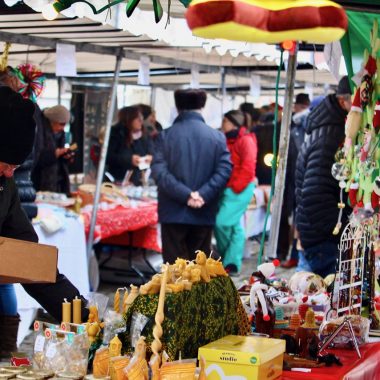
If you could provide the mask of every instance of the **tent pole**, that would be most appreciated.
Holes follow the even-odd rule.
[[[284,104],[284,111],[281,124],[278,157],[279,157],[277,170],[276,174],[274,195],[271,209],[273,210],[271,218],[271,226],[268,246],[267,257],[277,257],[277,247],[279,232],[283,200],[283,194],[285,185],[286,171],[290,133],[290,129],[294,91],[294,87],[297,64],[297,49],[294,54],[290,54],[287,69],[285,97]]]
[[[62,93],[62,78],[60,75],[57,79],[57,83],[58,91],[57,89],[58,94],[57,92],[58,98],[58,104],[61,105],[62,101],[62,97],[61,99]]]
[[[116,99],[118,81],[121,67],[121,63],[123,56],[122,49],[117,57],[115,69],[115,73],[111,89],[110,101],[109,106],[106,123],[106,129],[104,138],[104,142],[102,146],[100,159],[97,174],[96,188],[95,193],[94,200],[93,209],[91,217],[90,228],[87,245],[87,256],[89,259],[92,255],[92,252],[94,237],[95,228],[98,208],[101,192],[101,187],[103,179],[105,169],[106,159],[108,148],[111,129],[114,114]]]
[[[224,105],[226,97],[226,71],[224,67],[221,67],[221,91],[222,95],[221,108],[221,115],[223,119],[224,111]]]

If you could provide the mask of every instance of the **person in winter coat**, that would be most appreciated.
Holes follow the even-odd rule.
[[[231,154],[231,158],[233,167],[231,176],[223,193],[220,203],[220,207],[217,215],[215,229],[215,235],[217,243],[218,252],[221,256],[226,270],[232,275],[240,272],[242,263],[245,239],[245,234],[240,222],[242,216],[252,198],[255,186],[254,182],[255,177],[257,154],[257,143],[255,135],[249,132],[246,127],[246,119],[244,115],[241,111],[229,111],[224,115],[222,129],[227,139],[228,148]]]
[[[36,217],[38,211],[37,206],[34,202],[36,197],[36,192],[33,186],[33,182],[31,180],[31,172],[34,162],[34,155],[33,151],[16,171],[15,170],[14,177],[19,194],[21,203],[29,219],[31,220]],[[20,80],[18,79],[16,71],[12,67],[8,66],[5,70],[0,72],[0,85],[9,87],[16,92],[18,92],[21,86]],[[39,108],[36,106],[35,116],[34,117],[37,124],[38,119],[38,114]]]
[[[143,128],[143,117],[138,106],[132,106],[130,107],[125,107],[119,110],[118,119],[118,123],[112,127],[107,158],[108,171],[115,178],[116,182],[123,182],[128,170],[130,174],[129,182],[133,183],[136,187],[143,185],[143,173],[140,169],[143,163],[150,165],[153,155],[153,145],[151,139],[145,135]]]
[[[230,156],[226,144],[226,139],[222,133],[207,126],[200,112],[206,102],[206,94],[203,90],[190,89],[175,91],[175,103],[179,114],[171,127],[162,131],[156,139],[155,152],[152,168],[152,174],[158,186],[158,205],[159,221],[161,225],[162,248],[164,262],[172,263],[179,257],[190,260],[195,259],[195,250],[202,250],[209,255],[211,248],[211,239],[218,206],[218,199],[230,176],[231,170]]]
[[[0,125],[0,236],[34,242],[38,242],[38,238],[27,216],[21,206],[18,193],[13,176],[15,170],[22,164],[32,151],[35,136],[34,105],[31,101],[24,99],[9,87],[1,86],[0,91],[0,111],[3,116]],[[22,284],[27,293],[36,300],[58,321],[62,321],[62,299],[66,298],[70,300],[80,295],[77,289],[61,274],[57,271],[56,283],[48,283],[42,284],[38,283]],[[16,299],[9,303],[9,289],[1,287],[0,292],[0,356],[6,356],[16,349],[17,332],[19,321]],[[88,314],[83,308],[82,312],[85,319]],[[82,305],[86,305],[83,297]]]
[[[314,98],[307,109],[303,109],[298,105],[299,112],[295,112],[292,117],[292,127],[290,135],[287,167],[284,194],[284,204],[283,211],[286,211],[286,216],[287,220],[293,214],[293,224],[296,206],[295,197],[295,177],[297,157],[303,143],[307,124],[307,118],[310,113],[324,98],[324,96],[319,96]],[[294,238],[291,250],[291,255],[289,259],[281,263],[281,267],[290,269],[297,266],[298,262],[298,251],[296,247],[297,239]],[[302,99],[298,99],[299,103]],[[284,218],[282,214],[280,218]],[[280,260],[284,260],[282,256]]]
[[[156,113],[151,106],[144,104],[140,104],[136,105],[138,106],[143,116],[143,127],[145,131],[149,136],[150,138],[154,140],[157,136],[163,129],[162,125],[157,121],[156,117]]]
[[[256,176],[260,185],[271,185],[272,173],[271,163],[273,156],[274,121],[274,113],[268,113],[263,116],[263,121],[258,125],[252,129],[257,138],[258,150]],[[282,108],[279,104],[278,109],[278,118],[276,140],[277,151],[278,153],[282,114]]]
[[[74,153],[69,148],[65,147],[65,142],[64,127],[70,120],[70,113],[67,108],[61,105],[57,105],[42,111],[42,127],[38,134],[40,148],[35,158],[35,166],[32,173],[32,179],[37,191],[47,191],[60,193],[64,193],[70,196],[70,187],[68,163],[73,159]]]
[[[332,166],[335,161],[335,155],[338,149],[344,141],[345,135],[345,119],[351,107],[351,91],[348,78],[344,76],[339,83],[337,93],[329,95],[308,115],[305,140],[298,156],[296,170],[296,225],[303,250],[299,252],[299,260],[297,270],[304,270],[316,273],[323,277],[335,271],[335,266],[338,253],[338,246],[339,236],[334,236],[333,231],[337,221],[339,211],[337,207],[340,191],[338,183],[332,176],[331,171]],[[343,222],[348,219],[344,217]]]

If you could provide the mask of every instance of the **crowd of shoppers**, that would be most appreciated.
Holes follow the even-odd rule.
[[[271,160],[267,157],[273,156],[274,104],[257,109],[250,103],[242,103],[239,110],[231,110],[224,115],[220,131],[207,125],[201,113],[207,101],[207,94],[201,90],[176,90],[174,95],[178,116],[169,128],[163,129],[150,106],[140,104],[119,109],[117,122],[112,128],[106,161],[107,169],[116,183],[140,186],[147,184],[146,169],[151,168],[152,176],[158,189],[158,212],[161,229],[163,260],[172,264],[178,256],[192,261],[196,250],[211,251],[211,240],[214,232],[218,252],[229,274],[238,274],[242,266],[245,237],[241,222],[241,218],[252,198],[257,184],[270,184],[272,180]],[[337,93],[311,101],[306,94],[297,94],[292,118],[288,166],[277,256],[282,260],[284,268],[298,265],[298,270],[309,270],[322,275],[334,272],[337,253],[337,236],[332,235],[338,214],[339,186],[330,174],[336,151],[343,141],[345,118],[351,107],[351,90],[346,76],[339,83]],[[0,235],[34,242],[38,240],[29,219],[36,217],[35,190],[48,191],[70,194],[68,165],[74,158],[74,151],[66,145],[64,130],[71,117],[69,110],[59,105],[41,111],[37,106],[17,93],[19,83],[8,67],[0,76],[0,105],[4,120],[0,127]],[[80,296],[77,290],[63,275],[57,272],[57,282],[53,284],[31,284],[23,285],[27,292],[36,299],[59,321],[61,314],[61,300]],[[18,323],[17,303],[12,285],[0,285],[0,327],[8,330],[7,337],[0,341],[0,355],[14,349]],[[279,144],[281,113],[280,108],[276,144]],[[291,247],[291,258],[286,260]]]

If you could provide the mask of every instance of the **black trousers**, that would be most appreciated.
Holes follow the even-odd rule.
[[[60,323],[62,320],[62,305],[65,297],[69,303],[77,296],[77,297],[82,299],[82,321],[87,321],[88,317],[88,309],[84,308],[87,306],[87,301],[80,294],[76,287],[63,275],[58,272],[56,283],[44,283],[22,284],[23,287],[28,294],[38,302],[39,302],[44,309]]]
[[[290,227],[286,207],[282,207],[280,222],[278,239],[277,252],[277,258],[281,261],[282,261],[286,260],[289,252],[291,239],[290,238]]]
[[[164,263],[168,262],[172,265],[178,257],[188,260],[194,260],[196,256],[195,251],[200,250],[204,251],[208,257],[211,250],[211,242],[213,227],[211,226],[204,226],[184,224],[161,224],[162,251]]]

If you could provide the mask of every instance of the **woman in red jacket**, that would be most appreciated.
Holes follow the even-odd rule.
[[[249,132],[245,126],[246,118],[242,112],[233,110],[226,113],[223,119],[222,130],[226,137],[228,146],[231,156],[233,167],[232,173],[226,188],[223,193],[216,221],[215,230],[215,235],[217,242],[218,251],[222,258],[225,268],[231,275],[238,274],[241,269],[245,239],[244,231],[241,225],[241,218],[252,198],[255,186],[254,182],[256,174],[257,144],[255,135]]]

